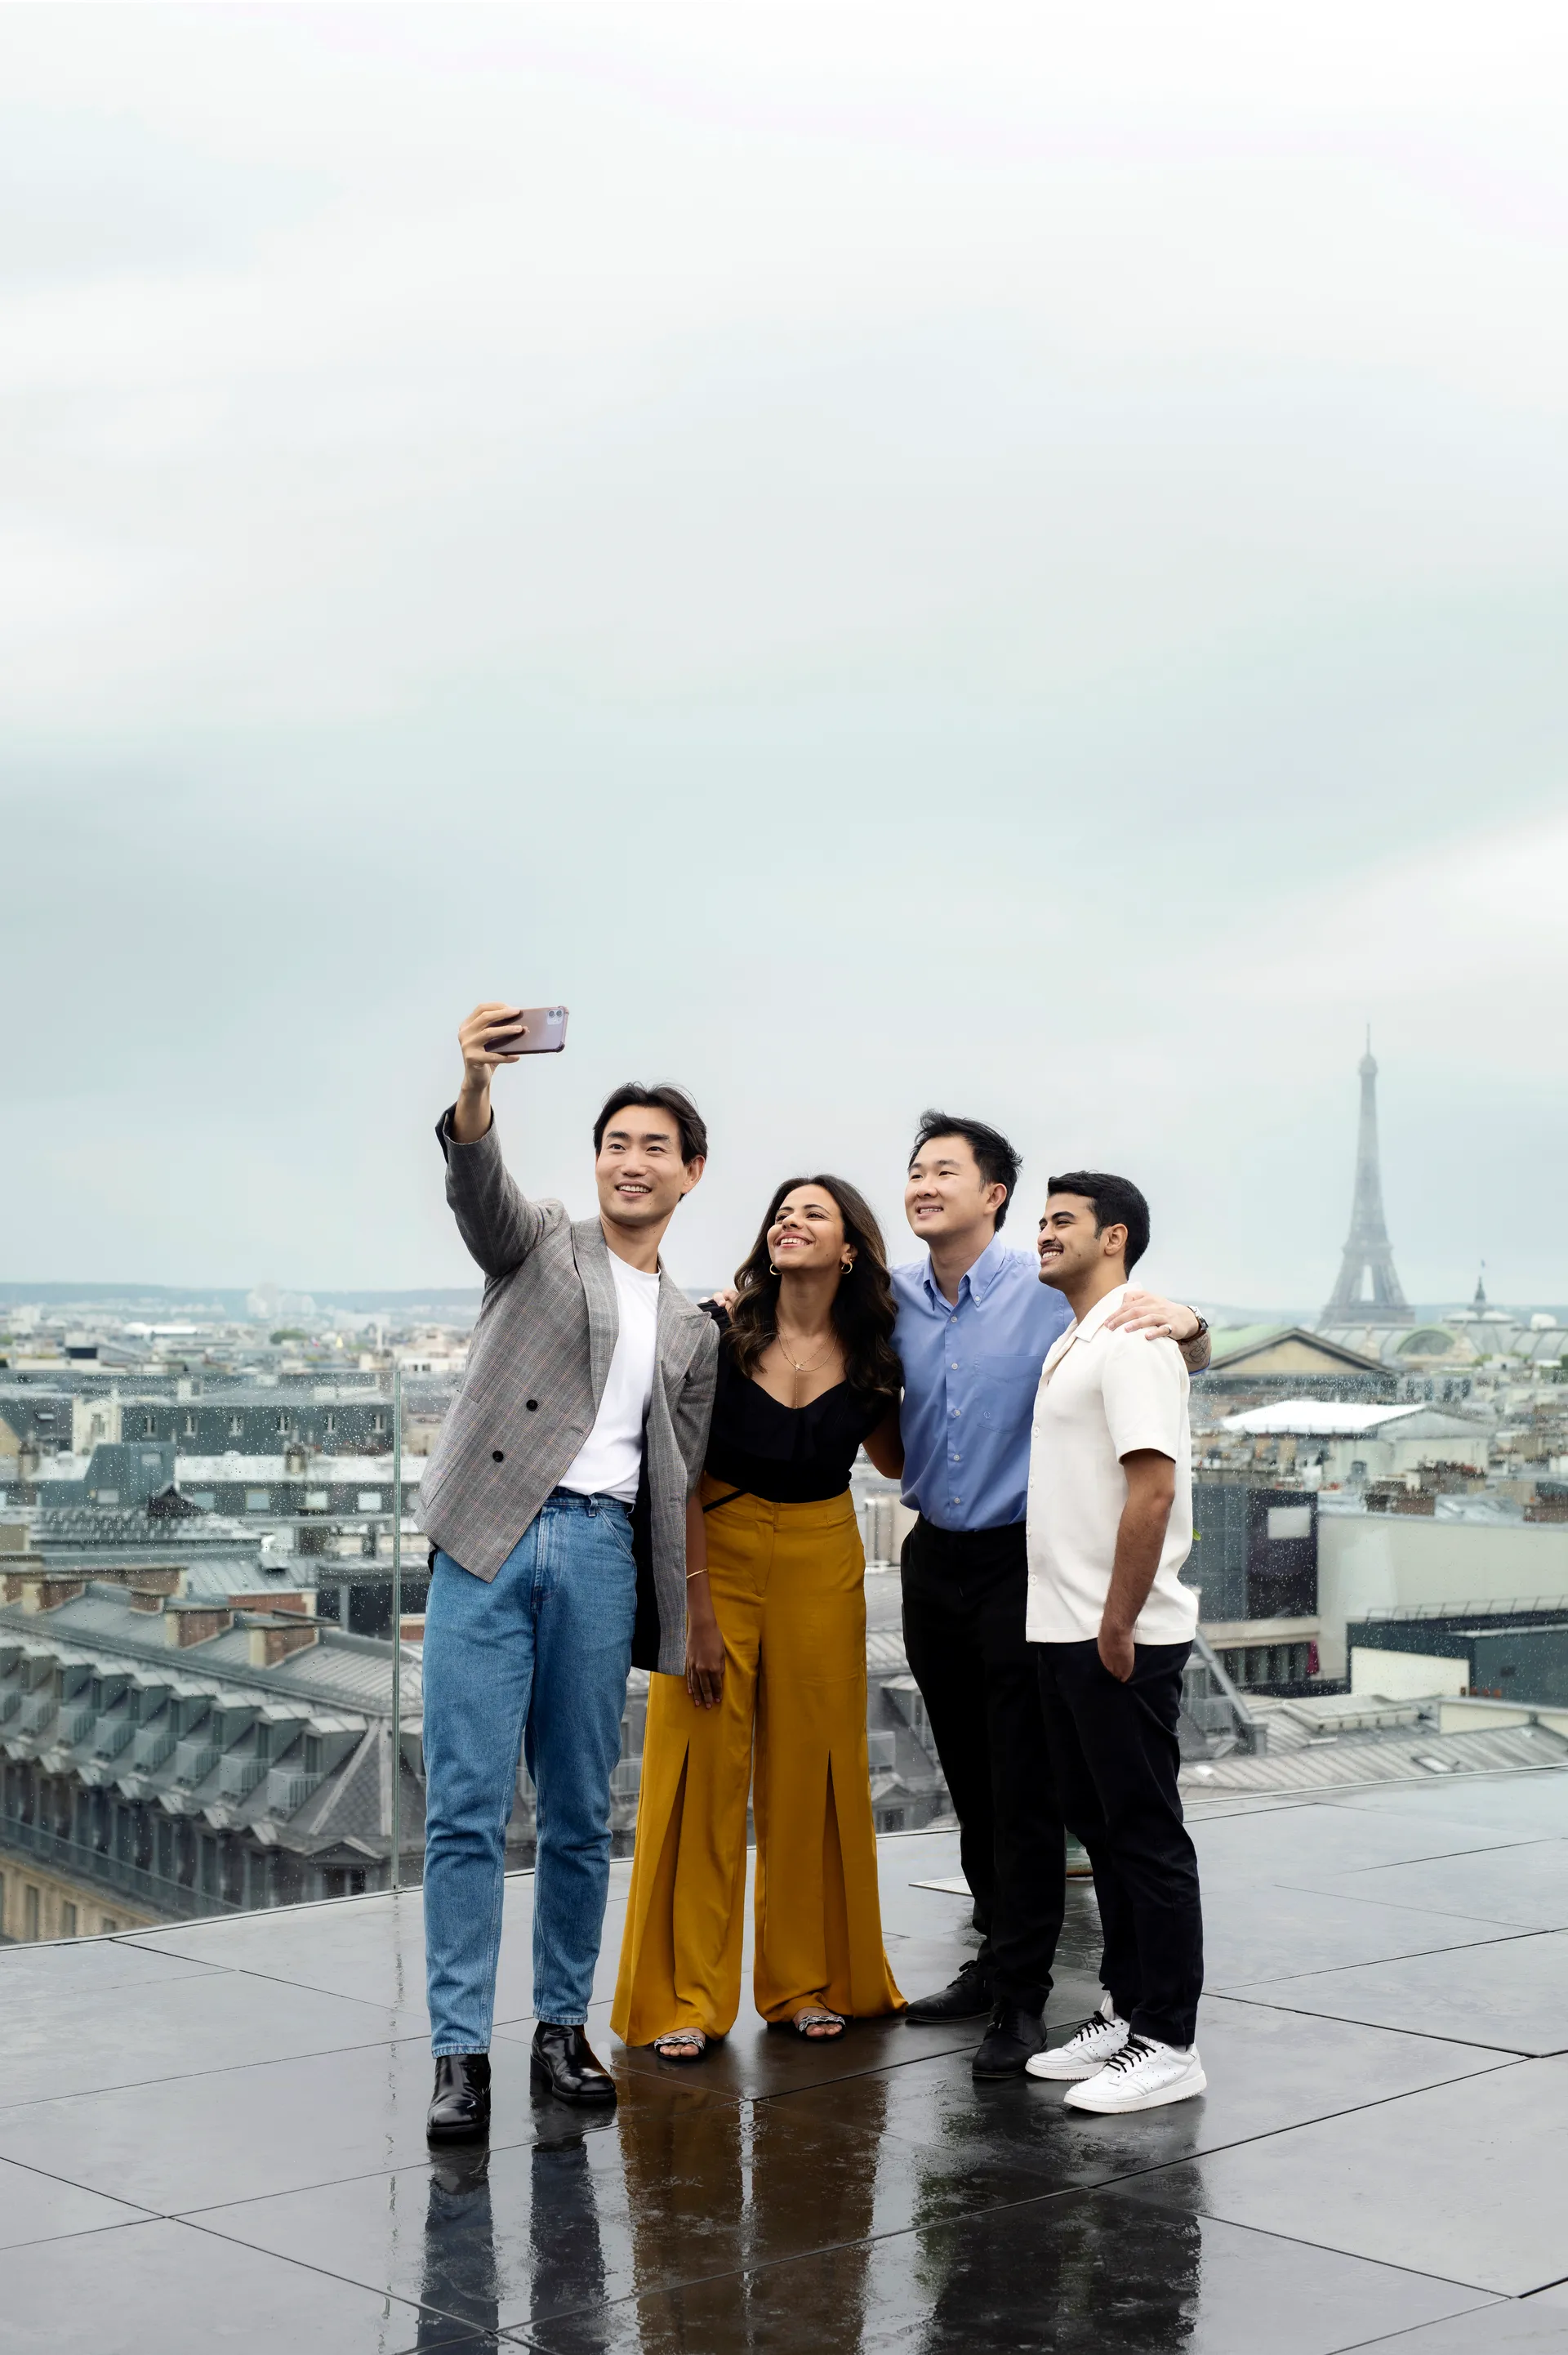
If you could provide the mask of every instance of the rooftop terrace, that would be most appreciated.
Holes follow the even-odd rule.
[[[1199,2025],[1211,2090],[1202,2101],[1118,2122],[1073,2115],[1044,2084],[974,2085],[968,2064],[974,2033],[864,2024],[825,2049],[769,2033],[747,2011],[726,2046],[695,2073],[615,2046],[607,2021],[628,1869],[617,1864],[592,2028],[620,2083],[619,2115],[593,2127],[528,2093],[530,1877],[509,1880],[490,2153],[432,2162],[422,2136],[429,2082],[417,1891],[0,1954],[0,2335],[7,2354],[207,2355],[215,2348],[348,2355],[530,2347],[556,2355],[726,2355],[753,2349],[974,2355],[1041,2348],[1092,2355],[1472,2354],[1568,2344],[1568,1769],[1286,1799],[1199,1802],[1194,1817],[1206,1881],[1210,1987]],[[906,1994],[942,1981],[974,1941],[964,1901],[933,1885],[958,1872],[951,1835],[885,1838],[879,1852],[889,1949]],[[1097,1937],[1091,1889],[1075,1883],[1052,2022],[1061,2033],[1091,2005]]]

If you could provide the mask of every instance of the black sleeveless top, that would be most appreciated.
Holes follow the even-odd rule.
[[[728,1319],[722,1310],[708,1308],[720,1328],[716,1386],[705,1470],[726,1487],[779,1504],[829,1500],[844,1493],[862,1442],[884,1419],[895,1402],[890,1397],[858,1392],[843,1380],[800,1409],[787,1408],[740,1370],[728,1337]]]

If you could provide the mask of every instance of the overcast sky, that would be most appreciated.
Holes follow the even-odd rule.
[[[0,10],[0,944],[5,998],[0,1276],[330,1286],[464,1282],[430,1127],[455,1084],[454,1026],[482,996],[570,1004],[567,1055],[502,1080],[503,1135],[525,1184],[591,1207],[588,1124],[624,1074],[684,1078],[713,1126],[711,1172],[672,1231],[671,1263],[691,1282],[735,1265],[777,1177],[825,1165],[866,1186],[906,1256],[900,1177],[914,1116],[932,1100],[1000,1122],[1026,1151],[1020,1241],[1052,1167],[1091,1161],[1137,1177],[1154,1203],[1150,1277],[1200,1298],[1314,1307],[1329,1294],[1348,1220],[1363,1024],[1382,1063],[1385,1194],[1398,1265],[1414,1297],[1467,1295],[1482,1254],[1494,1297],[1568,1300],[1568,18],[1553,5],[912,8],[683,6]]]

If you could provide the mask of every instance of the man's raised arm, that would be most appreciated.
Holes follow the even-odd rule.
[[[526,1199],[505,1168],[494,1132],[490,1087],[495,1069],[521,1059],[507,1048],[519,1034],[520,1008],[493,1001],[477,1007],[461,1026],[458,1036],[463,1060],[463,1078],[456,1102],[442,1116],[437,1131],[447,1161],[447,1196],[466,1248],[488,1278],[504,1276],[534,1249],[545,1226],[545,1211]]]

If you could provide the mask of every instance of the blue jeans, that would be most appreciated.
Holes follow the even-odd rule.
[[[424,1895],[428,1995],[434,2055],[484,2051],[490,2046],[503,1913],[504,1843],[523,1743],[536,1792],[537,1837],[533,1936],[535,2015],[539,2020],[578,2025],[586,2019],[609,1887],[610,1777],[618,1758],[637,1599],[630,1512],[614,1499],[556,1491],[488,1584],[438,1551],[428,1599],[423,1671],[423,1726],[428,1789]]]

